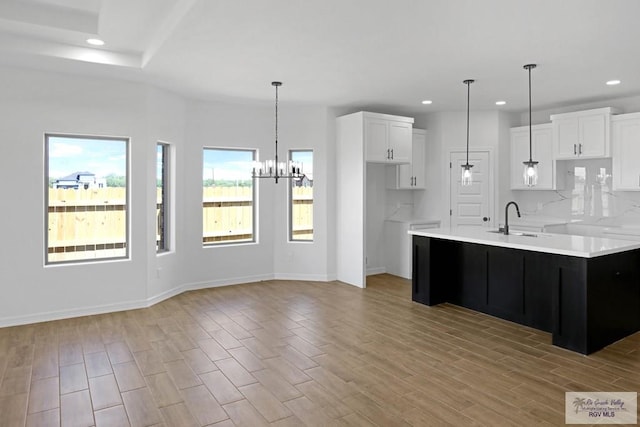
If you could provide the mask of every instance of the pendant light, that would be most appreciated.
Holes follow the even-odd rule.
[[[461,186],[471,186],[473,182],[472,172],[471,167],[472,169],[473,165],[469,164],[469,115],[470,93],[470,84],[476,80],[468,79],[462,82],[467,85],[467,89],[468,94],[467,99],[467,128],[466,151],[466,163],[462,167]]]
[[[253,163],[252,174],[252,178],[274,178],[276,184],[280,178],[293,179],[300,179],[305,175],[302,173],[303,167],[302,162],[295,162],[290,160],[285,162],[280,162],[278,156],[278,88],[282,86],[282,82],[275,81],[271,83],[275,88],[275,159],[271,160],[267,160],[260,162],[257,161]]]
[[[530,187],[537,185],[538,173],[537,166],[539,162],[533,161],[532,156],[532,122],[531,115],[532,117],[531,96],[531,70],[537,66],[536,64],[526,64],[523,68],[528,70],[529,76],[529,160],[523,162],[524,166],[523,176],[524,184]]]

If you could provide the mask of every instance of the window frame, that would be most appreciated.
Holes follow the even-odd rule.
[[[160,237],[161,247],[158,240],[156,240],[156,254],[163,254],[171,251],[172,246],[171,237],[171,215],[172,201],[171,197],[172,191],[171,175],[172,177],[172,151],[170,143],[162,141],[157,141],[156,146],[156,168],[158,165],[158,154],[162,152],[162,171],[161,175],[162,185],[162,208],[156,220],[156,233],[158,232],[159,226],[159,217],[162,217],[162,232]],[[156,192],[157,190],[157,179],[158,177],[156,172]],[[157,208],[157,195],[156,197],[156,210]],[[161,151],[157,150],[161,147]]]
[[[43,223],[44,239],[44,266],[50,266],[80,264],[120,261],[130,260],[131,232],[131,152],[131,137],[122,136],[82,134],[45,132],[43,136],[44,146],[44,167],[43,171],[44,183],[44,219]],[[120,256],[52,261],[49,260],[49,191],[50,179],[49,172],[50,160],[49,162],[50,146],[49,142],[51,138],[63,138],[83,140],[91,140],[114,141],[124,142],[125,146],[125,169],[126,173],[125,180],[125,232],[124,255]]]
[[[288,222],[287,226],[288,232],[288,241],[292,243],[313,243],[315,238],[315,229],[312,221],[312,239],[296,239],[294,235],[293,224],[293,184],[294,180],[292,179],[288,186],[288,194],[287,198],[288,210]],[[305,148],[303,149],[292,149],[288,150],[288,160],[290,161],[294,160],[292,155],[297,152],[302,152],[311,153],[312,165],[314,160],[314,149]],[[315,193],[312,201],[315,202]]]
[[[251,202],[252,211],[251,232],[251,240],[246,239],[240,240],[224,240],[205,242],[204,229],[204,223],[201,230],[201,243],[203,248],[211,248],[238,245],[250,245],[258,243],[258,180],[252,178],[250,173],[252,164],[258,159],[258,150],[254,148],[236,147],[204,146],[202,152],[202,174],[204,177],[204,156],[205,150],[210,150],[247,152],[252,154],[252,158],[247,163],[247,168],[248,180],[252,181]],[[201,195],[201,203],[202,213],[204,216],[204,199]]]

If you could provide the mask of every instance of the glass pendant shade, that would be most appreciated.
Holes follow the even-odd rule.
[[[524,184],[530,187],[537,185],[538,177],[538,167],[537,169],[538,161],[523,161],[524,167],[523,176]]]
[[[473,167],[473,165],[467,164],[463,165],[462,164],[461,185],[464,186],[471,186],[473,183],[473,176],[471,168]]]

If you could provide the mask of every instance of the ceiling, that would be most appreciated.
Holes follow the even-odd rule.
[[[532,72],[533,110],[585,103],[640,94],[640,57],[638,53],[640,0],[223,0],[1,0],[0,5],[0,64],[143,81],[195,98],[252,103],[273,102],[272,80],[284,81],[279,97],[284,102],[396,113],[465,110],[467,89],[462,80],[476,79],[471,88],[471,109],[479,110],[501,109],[520,112],[528,109],[526,63],[539,64]],[[99,37],[107,43],[101,47],[91,47],[84,41],[89,37]],[[623,81],[617,86],[604,85],[611,78]],[[421,105],[423,99],[433,100],[432,105]],[[507,101],[507,105],[496,107],[497,100]]]

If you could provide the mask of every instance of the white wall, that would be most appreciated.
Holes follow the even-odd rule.
[[[607,187],[597,184],[595,176],[600,167],[608,167],[608,173],[616,173],[611,168],[611,159],[592,160],[557,161],[557,174],[564,175],[565,187],[557,191],[517,191],[509,192],[511,196],[520,206],[522,211],[527,215],[549,217],[570,220],[578,220],[606,225],[621,225],[626,224],[640,225],[640,192],[610,192],[610,180]],[[532,124],[550,123],[550,115],[554,114],[606,107],[614,107],[621,113],[640,112],[640,96],[634,96],[593,103],[587,103],[537,111],[532,112]],[[576,188],[574,181],[573,170],[575,166],[588,168],[587,182],[585,188]],[[512,126],[527,125],[529,119],[528,112],[521,114],[518,122]],[[602,206],[608,206],[603,211]]]
[[[187,289],[282,277],[289,278],[328,280],[335,276],[335,260],[331,259],[330,241],[335,240],[330,227],[334,222],[329,173],[334,150],[333,135],[328,124],[333,121],[325,108],[288,106],[281,102],[280,155],[284,157],[289,148],[312,148],[315,156],[315,239],[313,243],[295,244],[287,242],[286,183],[259,182],[259,238],[256,244],[203,248],[201,240],[202,218],[202,146],[255,147],[267,158],[273,155],[273,107],[198,102],[138,83],[2,67],[0,71],[0,112],[3,118],[0,125],[0,180],[4,185],[0,218],[4,227],[0,249],[0,326],[145,306]],[[130,137],[130,259],[125,260],[44,266],[44,132],[125,136]],[[158,140],[171,143],[174,157],[172,194],[175,205],[171,222],[174,227],[170,252],[157,256],[155,250],[155,178],[156,144]]]
[[[146,257],[150,242],[145,214],[148,210],[148,147],[145,97],[147,89],[137,84],[46,73],[21,69],[0,68],[0,113],[3,118],[0,127],[2,153],[0,157],[0,180],[3,184],[2,217],[3,230],[0,257],[0,324],[24,323],[69,315],[103,311],[135,305],[147,297],[146,282],[147,278]],[[130,137],[131,191],[130,247],[131,259],[126,261],[44,266],[44,132],[123,136]]]
[[[449,225],[449,189],[447,185],[449,173],[449,151],[464,151],[466,147],[466,123],[467,117],[466,112],[443,112],[427,114],[425,122],[427,130],[427,191],[423,194],[416,193],[414,200],[416,215],[427,218],[440,219],[443,225]],[[472,111],[470,115],[470,130],[469,147],[470,151],[479,150],[490,150],[496,190],[504,190],[503,178],[509,174],[508,164],[509,154],[508,150],[509,138],[508,130],[512,121],[511,117],[505,113],[497,111]],[[498,218],[499,208],[503,202],[502,191],[496,191],[493,199],[491,216],[494,224]]]
[[[205,286],[270,279],[274,277],[294,279],[327,280],[329,276],[327,253],[328,220],[327,209],[327,147],[326,110],[322,108],[306,107],[289,107],[281,104],[279,110],[279,157],[285,159],[289,149],[310,148],[314,150],[314,243],[288,243],[287,180],[282,180],[277,184],[271,179],[258,180],[258,241],[254,244],[227,245],[212,247],[203,247],[201,242],[202,214],[201,208],[202,150],[204,146],[255,148],[259,150],[259,158],[272,158],[274,154],[274,119],[272,106],[256,107],[228,104],[191,103],[187,115],[187,139],[189,143],[185,155],[185,163],[196,167],[188,167],[185,172],[185,221],[189,226],[184,230],[186,237],[184,277],[191,286]]]

